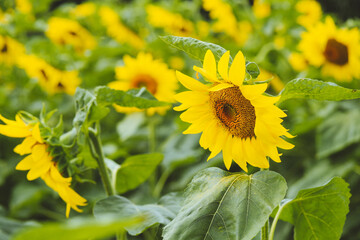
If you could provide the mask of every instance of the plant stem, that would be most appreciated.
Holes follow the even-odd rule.
[[[174,169],[168,168],[162,174],[160,178],[155,186],[153,193],[153,196],[157,198],[159,197],[164,186],[166,182],[166,181],[173,170]]]
[[[261,233],[261,240],[269,240],[269,220],[267,220],[265,224],[262,228]]]
[[[269,240],[269,220],[268,218],[261,230],[261,240]],[[268,169],[261,168],[260,171],[267,171]],[[269,161],[269,158],[266,159]]]
[[[285,205],[280,206],[272,223],[270,231],[269,240],[273,240],[274,236],[275,229],[280,216],[283,209],[283,207],[287,204],[283,204]]]
[[[99,135],[95,133],[95,131],[91,128],[89,128],[88,134],[89,136],[90,142],[90,147],[92,155],[96,160],[98,164],[99,168],[100,175],[106,192],[107,196],[111,196],[116,194],[115,193],[113,186],[112,186],[110,177],[105,164],[105,158],[102,150],[102,146],[101,141]]]

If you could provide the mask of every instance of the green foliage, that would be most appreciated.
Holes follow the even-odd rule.
[[[282,203],[280,219],[291,223],[295,226],[294,239],[297,240],[317,239],[322,240],[335,240],[340,239],[342,233],[342,229],[345,222],[346,215],[349,211],[349,199],[351,195],[347,183],[342,179],[337,176],[326,184],[320,187],[303,190],[299,192],[295,199],[287,199]]]
[[[142,218],[122,218],[111,216],[97,219],[85,218],[74,218],[64,223],[47,223],[42,226],[25,229],[14,236],[14,240],[42,239],[48,239],[51,235],[51,239],[58,240],[81,239],[95,239],[107,237],[123,231],[127,227],[131,226],[138,223]]]
[[[153,153],[149,154],[144,154],[132,156],[128,158],[120,165],[110,160],[106,161],[108,167],[111,171],[115,188],[118,193],[124,193],[137,187],[149,178],[153,173],[156,168],[161,162],[163,159],[163,155],[159,153]]]
[[[253,79],[256,79],[260,73],[260,70],[257,64],[253,62],[247,62],[246,65],[246,70],[248,74],[250,74]]]
[[[354,99],[360,98],[360,90],[356,89],[350,89],[339,86],[334,83],[321,81],[312,79],[295,79],[289,82],[288,82],[283,90],[280,94],[280,98],[277,103],[278,105],[285,101],[289,99],[300,98],[320,100],[335,101]]]
[[[138,235],[144,231],[148,228],[156,224],[166,224],[170,222],[175,216],[173,212],[163,206],[154,204],[140,205],[136,205],[129,200],[123,197],[119,196],[112,196],[105,199],[101,200],[97,202],[94,208],[94,214],[96,218],[101,218],[105,216],[114,216],[112,215],[122,216],[126,218],[130,218],[141,217],[145,219],[141,222],[124,228],[132,235]]]
[[[220,58],[226,51],[226,49],[216,44],[206,42],[202,41],[189,37],[167,36],[160,36],[161,41],[162,40],[169,45],[180,50],[185,52],[190,56],[193,58],[202,62],[204,59],[205,54],[207,50],[211,50],[213,53],[217,62]],[[230,56],[230,61],[232,61],[231,57]]]
[[[360,124],[359,126],[360,113],[359,109],[354,109],[344,112],[337,112],[325,119],[323,123],[318,127],[317,132],[317,157],[321,158],[337,152],[352,144],[360,141]]]
[[[191,239],[195,240],[200,239],[252,239],[260,230],[273,210],[280,202],[284,198],[287,187],[286,183],[282,176],[272,171],[261,171],[251,175],[240,173],[233,174],[216,168],[209,168],[196,175],[186,190],[186,198],[184,206],[174,220],[165,227],[163,236],[165,240],[171,240],[176,239],[180,240]]]

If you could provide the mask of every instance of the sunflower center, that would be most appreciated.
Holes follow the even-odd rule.
[[[255,109],[252,105],[250,101],[244,97],[238,87],[232,87],[209,93],[210,99],[210,105],[212,108],[221,125],[222,125],[234,136],[239,137],[243,139],[250,138],[255,136],[254,132],[256,116],[255,115]]]
[[[347,62],[348,64],[348,50],[347,46],[339,42],[334,39],[329,39],[326,45],[324,53],[323,53],[326,59],[330,62],[341,66],[346,64]]]
[[[8,51],[8,47],[6,43],[5,42],[1,50],[1,53],[6,53]]]
[[[132,86],[133,88],[137,88],[146,87],[146,88],[150,93],[154,95],[157,91],[157,83],[155,80],[155,79],[148,75],[142,74],[140,74],[135,77],[132,82]]]

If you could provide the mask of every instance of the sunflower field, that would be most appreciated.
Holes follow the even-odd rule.
[[[360,3],[356,0],[169,0],[0,0],[0,240],[90,240],[94,239],[125,240],[339,240],[360,240]]]

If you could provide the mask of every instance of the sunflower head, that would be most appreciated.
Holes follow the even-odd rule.
[[[153,59],[152,54],[140,52],[136,58],[128,56],[128,55],[124,57],[124,66],[116,67],[116,76],[118,80],[110,83],[109,86],[114,89],[126,91],[131,89],[135,89],[144,87],[156,98],[161,101],[173,102],[173,96],[177,87],[177,82],[173,70],[170,70],[166,64],[159,60]],[[120,112],[127,113],[143,111],[143,110],[133,107],[125,107],[115,106],[115,109]],[[155,113],[159,113],[161,114],[165,113],[168,107],[156,107],[147,109],[146,112],[151,115]]]
[[[354,78],[360,77],[360,68],[358,67],[360,64],[360,31],[356,28],[351,29],[343,28],[338,28],[335,24],[332,18],[328,16],[325,20],[325,22],[319,22],[308,29],[308,31],[302,34],[302,39],[298,47],[307,62],[316,67],[321,67],[321,73],[325,76],[330,76],[340,81],[350,81]]]
[[[256,167],[269,168],[267,156],[275,161],[280,162],[279,154],[277,148],[290,149],[294,146],[286,141],[281,137],[292,137],[281,124],[281,117],[286,117],[285,113],[274,105],[278,98],[263,95],[268,84],[247,85],[245,81],[245,59],[241,51],[238,52],[229,68],[230,52],[226,52],[220,59],[217,65],[212,51],[208,50],[205,56],[202,68],[194,66],[194,70],[201,74],[208,83],[204,84],[177,71],[177,77],[182,84],[190,90],[175,95],[176,100],[183,103],[173,109],[180,111],[187,110],[179,116],[183,121],[191,123],[188,129],[183,134],[192,134],[201,133],[200,144],[204,149],[209,149],[211,153],[208,159],[212,158],[222,151],[225,165],[228,170],[233,160],[243,169],[247,172],[247,163]]]

